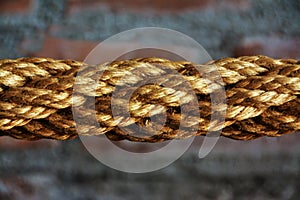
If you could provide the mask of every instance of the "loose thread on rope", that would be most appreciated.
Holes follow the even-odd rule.
[[[249,140],[264,136],[279,136],[300,130],[300,62],[293,59],[274,59],[264,56],[245,56],[237,58],[225,58],[200,65],[185,61],[175,62],[160,58],[143,58],[113,62],[91,67],[81,62],[70,60],[56,60],[48,58],[34,58],[4,59],[0,60],[0,136],[9,136],[20,139],[34,140],[45,138],[61,140],[71,139],[78,136],[78,131],[85,135],[105,134],[111,140],[127,140],[143,142],[157,142],[174,139],[181,139],[196,135],[206,135],[208,130],[218,131],[222,130],[221,135],[229,138],[241,140]],[[180,102],[187,104],[190,100],[189,95],[179,90],[184,87],[183,81],[187,81],[196,95],[199,109],[190,108],[189,116],[190,122],[181,124],[182,114],[180,108]],[[129,116],[114,116],[112,110],[112,106],[119,106],[123,109],[125,105],[121,95],[116,97],[117,105],[112,105],[112,97],[115,89],[120,86],[124,87],[120,94],[124,95],[132,93],[128,107]],[[154,133],[146,132],[142,134],[136,134],[129,128],[135,124],[141,127],[156,126],[155,122],[151,122],[151,117],[155,116],[160,117],[164,112],[166,117],[164,125]],[[226,105],[221,103],[212,111],[212,100],[210,94],[220,92],[224,87],[226,96]],[[160,75],[156,83],[138,87],[130,86],[142,82],[144,75]],[[213,112],[224,113],[225,119],[224,123],[212,120]],[[208,75],[213,78],[217,75],[211,70],[214,65],[221,78],[221,82],[208,79]],[[168,68],[177,71],[183,79],[179,80],[169,73]],[[74,120],[74,110],[82,117],[81,124],[76,124]],[[192,126],[196,126],[196,131],[192,134],[188,131]],[[198,65],[205,75],[199,73],[195,70]],[[179,126],[183,127],[183,131],[178,131]],[[99,80],[93,81],[101,73]],[[122,80],[126,76],[129,83]]]

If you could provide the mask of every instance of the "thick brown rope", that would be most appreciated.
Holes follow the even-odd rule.
[[[278,136],[300,130],[300,62],[292,59],[274,59],[264,56],[246,56],[237,58],[225,58],[201,65],[204,74],[215,75],[212,71],[212,65],[216,66],[224,84],[212,81],[196,71],[195,66],[200,66],[189,62],[173,62],[165,59],[155,58],[149,58],[119,61],[91,67],[81,62],[66,60],[55,60],[47,58],[22,58],[14,60],[6,59],[0,60],[0,135],[29,140],[48,138],[62,140],[74,138],[78,136],[73,117],[72,107],[83,116],[85,123],[77,125],[79,132],[88,135],[105,134],[112,140],[120,140],[125,139],[133,141],[155,142],[173,139],[186,138],[192,136],[188,128],[198,123],[197,130],[193,135],[205,135],[209,129],[215,131],[222,130],[222,135],[234,139],[247,140],[265,136]],[[191,86],[198,99],[199,112],[192,108],[189,114],[192,123],[180,124],[182,117],[180,109],[180,102],[190,102],[190,96],[182,91],[162,85],[167,82],[176,88],[185,87],[181,80],[174,79],[173,74],[168,73],[168,69],[176,70]],[[119,117],[112,114],[111,106],[112,94],[117,86],[124,86],[124,94],[133,92],[129,105],[130,117]],[[134,133],[123,131],[127,127],[137,124],[142,127],[147,127],[150,123],[150,116],[159,116],[166,112],[166,123],[155,134],[147,133],[138,135]],[[217,93],[223,85],[225,89],[227,107],[223,104],[218,105],[214,112],[226,111],[225,124],[220,124],[216,121],[211,121],[212,111],[210,92]],[[144,75],[161,75],[156,84],[147,84],[139,88],[129,85],[141,82]],[[119,106],[123,106],[122,95],[116,97]],[[92,81],[95,75],[102,73],[97,83]],[[79,70],[81,75],[76,81],[75,89],[75,78]],[[130,83],[121,80],[126,76]],[[183,131],[178,131],[179,126],[183,126]],[[137,68],[139,74],[132,72]],[[103,70],[103,66],[107,66],[107,70]],[[100,123],[99,127],[94,123]]]

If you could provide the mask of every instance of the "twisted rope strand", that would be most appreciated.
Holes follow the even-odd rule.
[[[159,58],[143,58],[106,63],[98,66],[88,66],[81,62],[69,60],[55,60],[48,58],[20,58],[15,60],[7,59],[0,59],[0,136],[10,136],[15,138],[32,140],[44,138],[63,140],[78,137],[77,130],[82,134],[89,135],[105,134],[110,140],[120,140],[124,139],[143,142],[157,142],[166,140],[186,138],[195,135],[206,135],[208,130],[217,131],[222,130],[222,135],[233,139],[248,140],[264,136],[279,136],[300,130],[300,62],[292,59],[274,59],[264,56],[245,56],[237,58],[225,58],[200,65],[185,61],[175,62]],[[210,94],[214,91],[217,95],[224,86],[226,95],[226,105],[220,103],[213,112],[221,113],[226,111],[224,124],[216,120],[211,120],[213,114]],[[188,107],[189,112],[187,116],[180,111],[181,104],[189,105],[192,96],[182,90],[186,85],[187,80],[197,98],[199,111],[192,107]],[[141,134],[134,133],[130,127],[137,124],[141,127],[151,127],[157,130],[154,134],[148,129]],[[155,83],[136,87],[148,76],[158,76]],[[130,116],[113,115],[111,106],[116,106],[118,110],[129,110]],[[82,124],[75,124],[72,107],[81,117]],[[161,121],[166,121],[163,127],[150,120],[154,116]],[[217,76],[212,66],[216,66],[223,82],[217,81]],[[123,97],[132,93],[128,107]],[[170,70],[176,70],[183,80],[177,78]],[[118,94],[112,99],[116,87],[122,88]],[[196,126],[196,131],[192,135],[189,130]],[[201,67],[202,75],[197,72],[196,67]],[[181,122],[184,117],[189,118],[187,122]],[[99,81],[93,81],[101,74]],[[166,119],[161,116],[166,113]],[[179,126],[184,128],[179,132]]]

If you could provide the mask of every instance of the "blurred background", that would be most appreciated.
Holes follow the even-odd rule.
[[[19,141],[5,137],[0,137],[0,199],[100,199],[202,199],[206,200],[215,199],[221,200],[238,199],[300,199],[300,134],[296,133],[278,138],[263,138],[252,141],[238,141],[221,138],[211,153],[205,158],[200,160],[197,155],[203,137],[197,138],[191,148],[178,160],[162,170],[145,174],[127,174],[106,167],[91,156],[78,139],[70,141],[60,141],[44,140],[33,142]],[[135,27],[155,26],[167,28],[182,32],[198,41],[215,60],[222,57],[262,54],[276,58],[291,58],[300,59],[300,2],[296,0],[285,1],[273,0],[188,0],[184,1],[174,0],[121,0],[59,0],[0,0],[0,58],[14,58],[28,56],[38,56],[65,59],[83,60],[86,56],[98,43],[115,34]]]

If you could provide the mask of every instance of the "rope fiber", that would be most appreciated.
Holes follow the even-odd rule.
[[[299,131],[300,127],[300,61],[292,59],[274,59],[264,56],[245,56],[237,58],[225,58],[200,65],[185,61],[171,61],[160,58],[143,58],[119,61],[92,66],[74,60],[56,60],[48,58],[33,58],[5,59],[0,60],[0,136],[9,136],[20,139],[34,140],[45,138],[61,140],[71,139],[78,136],[78,131],[85,135],[95,135],[104,134],[111,140],[126,140],[142,142],[158,142],[173,139],[181,139],[196,135],[206,135],[208,130],[217,131],[222,130],[221,135],[229,138],[241,140],[249,140],[264,136],[276,136]],[[188,82],[197,98],[199,110],[191,107],[188,114],[189,120],[185,123],[180,122],[184,116],[180,109],[182,103],[187,105],[192,96],[179,89],[185,87],[183,79]],[[120,106],[120,110],[127,108],[121,96],[132,93],[128,106],[129,116],[116,116],[112,114],[112,106]],[[219,102],[212,113],[211,92],[217,94],[225,87],[226,102]],[[136,83],[141,83],[145,75],[160,75],[156,83],[135,87]],[[141,134],[134,133],[129,127],[133,126],[158,128],[155,133],[145,131]],[[209,75],[214,78],[215,74],[212,70],[212,66],[216,66],[222,81],[212,81],[205,76]],[[166,115],[164,126],[160,127],[151,121],[151,117],[159,118]],[[211,120],[214,113],[224,113],[225,122]],[[116,87],[122,87],[115,100],[116,104],[112,105],[112,97]],[[73,112],[80,114],[82,124],[75,124]],[[178,71],[183,80],[177,78],[167,70]],[[198,65],[204,73],[200,74],[195,70]],[[191,127],[196,127],[194,133],[189,132]],[[100,79],[93,81],[101,73]],[[179,131],[179,126],[184,128]]]

